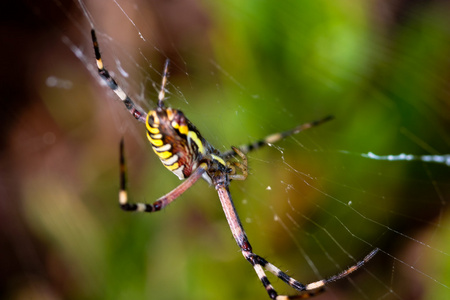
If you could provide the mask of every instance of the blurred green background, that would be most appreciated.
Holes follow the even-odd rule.
[[[449,154],[450,88],[450,4],[446,1],[397,1],[393,2],[312,0],[292,1],[118,1],[127,15],[112,1],[83,1],[96,27],[105,64],[123,88],[145,109],[154,107],[163,62],[168,56],[172,61],[168,104],[181,109],[219,151],[332,114],[336,120],[249,155],[250,177],[244,182],[233,182],[230,189],[254,250],[305,284],[337,273],[378,247],[382,250],[363,270],[336,284],[316,299],[447,299],[450,292],[450,220],[447,208],[450,186],[448,165],[420,162],[396,162],[369,160],[360,154],[371,152],[380,155],[407,153],[422,155]],[[31,2],[9,1],[2,13],[2,131],[0,178],[1,254],[0,299],[269,299],[251,267],[242,257],[230,233],[214,189],[201,181],[164,211],[153,215],[123,213],[118,207],[118,143],[125,136],[131,198],[149,203],[179,185],[179,180],[163,168],[146,141],[144,128],[136,123],[96,75],[88,19],[76,1]],[[278,292],[292,294],[292,290],[270,276]]]

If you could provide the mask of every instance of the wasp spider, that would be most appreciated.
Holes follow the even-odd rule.
[[[254,253],[235,208],[229,190],[231,180],[244,180],[247,176],[247,162],[246,153],[267,145],[277,142],[288,136],[292,135],[330,120],[332,116],[298,126],[285,132],[272,134],[263,139],[250,144],[239,147],[232,147],[229,151],[222,153],[216,149],[204,139],[198,130],[185,116],[182,112],[164,105],[165,89],[167,82],[169,60],[166,61],[163,73],[161,87],[158,97],[157,108],[147,113],[137,106],[131,99],[120,87],[105,68],[103,64],[95,32],[92,28],[91,33],[99,75],[124,103],[131,115],[146,126],[147,137],[154,151],[165,167],[176,175],[179,179],[184,181],[177,187],[151,204],[137,203],[129,203],[126,190],[124,148],[123,139],[120,145],[120,183],[119,202],[122,209],[126,211],[145,212],[155,212],[161,210],[182,194],[198,180],[203,178],[216,189],[224,212],[233,236],[246,260],[251,264],[271,299],[296,299],[312,297],[323,291],[327,284],[345,277],[362,267],[366,263],[377,253],[378,249],[374,249],[362,260],[340,273],[329,278],[307,284],[303,284],[283,272],[277,267],[260,256]],[[273,274],[300,293],[292,296],[278,295],[266,276],[265,270]]]

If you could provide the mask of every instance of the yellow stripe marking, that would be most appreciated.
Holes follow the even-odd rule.
[[[220,157],[216,155],[212,154],[211,155],[215,160],[219,161],[222,165],[226,166],[226,164],[224,160]]]
[[[172,155],[172,153],[168,151],[160,152],[156,152],[156,149],[155,152],[161,159],[166,159],[171,157]]]
[[[150,126],[147,122],[147,130],[152,134],[159,134],[160,132],[159,128],[150,127]]]
[[[163,146],[163,141],[161,140],[156,139],[152,139],[149,133],[147,133],[147,137],[148,139],[154,147],[158,147]]]
[[[188,131],[187,134],[188,139],[191,139],[198,147],[199,152],[203,154],[205,154],[205,149],[203,144],[194,131]]]
[[[186,135],[188,134],[189,130],[187,125],[184,125],[179,128],[179,132]]]
[[[156,116],[156,115],[154,111],[150,111],[147,116],[146,121],[146,127],[149,132],[153,134],[158,134],[160,133],[159,128],[155,127],[152,127],[149,122],[149,118],[152,114],[156,121]],[[158,122],[154,122],[156,123]]]
[[[178,162],[174,164],[169,166],[166,165],[165,167],[171,171],[173,171],[179,168],[179,166]]]

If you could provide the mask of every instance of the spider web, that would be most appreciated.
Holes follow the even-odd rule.
[[[12,132],[34,132],[12,142],[20,168],[17,193],[28,238],[15,234],[12,242],[17,248],[29,244],[37,275],[29,276],[29,254],[18,255],[19,278],[26,277],[25,283],[6,286],[11,299],[26,293],[58,298],[153,299],[269,299],[249,264],[244,260],[233,241],[214,189],[200,181],[163,212],[152,215],[126,214],[117,209],[118,169],[118,143],[122,136],[125,140],[131,198],[149,203],[177,186],[179,180],[163,168],[148,146],[143,127],[135,121],[97,75],[90,33],[91,26],[96,29],[105,66],[123,89],[145,110],[155,107],[165,58],[171,58],[167,105],[181,109],[211,144],[221,151],[333,114],[336,119],[249,154],[249,177],[245,182],[231,182],[231,193],[254,251],[305,284],[337,274],[378,247],[380,251],[368,264],[349,277],[333,284],[318,299],[445,299],[450,292],[450,250],[448,241],[450,222],[448,209],[450,152],[448,131],[450,94],[449,67],[450,23],[443,12],[450,7],[442,1],[420,4],[399,1],[396,5],[338,1],[241,2],[229,0],[214,4],[190,1],[56,1],[27,4],[33,15],[51,27],[33,72],[33,82],[40,100]],[[279,293],[295,293],[277,279],[269,276]]]

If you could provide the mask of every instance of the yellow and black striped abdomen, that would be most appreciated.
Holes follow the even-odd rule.
[[[171,171],[181,179],[187,178],[197,166],[198,161],[197,158],[205,153],[203,139],[195,128],[188,125],[191,125],[182,112],[169,108],[158,108],[148,113],[146,124],[147,132],[147,137],[151,144],[154,151],[166,168]]]

